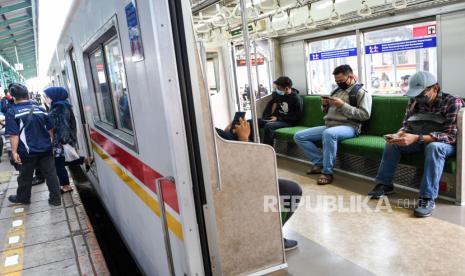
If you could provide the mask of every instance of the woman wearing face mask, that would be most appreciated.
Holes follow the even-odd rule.
[[[66,166],[63,148],[63,145],[68,144],[75,147],[77,141],[76,130],[76,123],[72,109],[72,107],[68,101],[68,92],[62,87],[49,87],[44,92],[47,97],[46,100],[50,108],[49,115],[52,119],[54,121],[55,127],[53,131],[53,144],[56,170],[59,178],[62,192],[64,193],[72,191],[69,180],[69,176],[65,166]],[[81,164],[85,161],[87,165],[89,160],[84,160],[82,157],[72,164]]]

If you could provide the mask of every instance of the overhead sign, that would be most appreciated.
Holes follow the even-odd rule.
[[[125,7],[125,12],[128,29],[129,38],[132,57],[132,61],[140,61],[144,59],[144,54],[141,35],[138,16],[135,0],[131,0]]]
[[[18,64],[14,64],[14,66],[15,70],[20,71],[24,70],[23,64],[21,63],[16,63]]]
[[[436,25],[428,25],[424,26],[414,27],[412,33],[414,38],[419,37],[423,37],[427,36],[436,35]]]
[[[411,50],[436,47],[436,37],[428,37],[430,38],[425,38],[409,40],[393,42],[380,44],[377,44],[365,46],[365,54],[373,54],[389,52],[403,51],[407,50]]]
[[[342,58],[346,57],[357,56],[357,48],[349,48],[345,49],[342,49],[329,51],[319,52],[310,53],[310,61],[320,60],[329,59]]]

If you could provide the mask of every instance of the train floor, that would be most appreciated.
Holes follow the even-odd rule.
[[[316,184],[317,176],[305,175],[308,165],[282,158],[278,159],[280,177],[290,179],[300,183],[303,191],[303,199],[294,215],[284,227],[284,236],[297,240],[300,247],[286,253],[289,268],[285,271],[277,272],[272,275],[465,275],[465,208],[446,201],[438,201],[432,217],[418,219],[413,216],[413,208],[417,194],[410,191],[399,190],[387,199],[379,201],[370,200],[365,203],[366,193],[374,187],[374,182],[336,172],[333,184],[322,186]]]
[[[64,194],[61,206],[56,207],[48,204],[48,190],[45,184],[33,186],[32,190],[31,205],[13,205],[7,200],[8,196],[16,193],[17,181],[17,173],[9,163],[4,154],[0,166],[0,275],[7,275],[90,275],[110,275],[93,230],[76,189],[71,193]]]

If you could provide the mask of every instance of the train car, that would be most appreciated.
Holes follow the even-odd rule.
[[[463,48],[465,36],[465,2],[452,0],[224,0],[158,0],[107,0],[91,1],[75,0],[49,68],[50,84],[68,88],[78,124],[79,154],[95,157],[95,162],[87,175],[140,268],[146,275],[261,275],[286,270],[293,275],[328,274],[333,270],[336,274],[418,274],[449,269],[417,259],[413,253],[424,250],[434,256],[434,247],[410,246],[420,240],[408,235],[410,226],[422,227],[420,223],[404,216],[405,212],[396,210],[394,215],[376,213],[309,211],[302,202],[296,215],[283,230],[281,212],[266,210],[266,202],[279,203],[278,177],[291,178],[300,183],[306,195],[357,196],[361,189],[371,189],[384,145],[383,135],[399,127],[408,100],[402,96],[407,90],[410,76],[421,70],[435,74],[443,90],[464,97],[461,72],[465,59]],[[292,136],[299,130],[321,124],[320,97],[336,89],[332,73],[335,67],[347,63],[353,68],[355,77],[373,97],[373,107],[367,133],[341,145],[336,161],[336,185],[326,191],[306,182],[315,180],[295,172],[310,162],[295,144]],[[258,122],[274,90],[273,81],[283,75],[290,77],[303,100],[304,118],[295,126],[277,130],[273,146],[262,144]],[[437,211],[460,225],[461,206],[465,204],[465,191],[463,187],[463,109],[458,120],[457,156],[447,159],[440,185],[440,198],[445,202]],[[422,173],[421,159],[412,159],[399,166],[395,179],[396,187],[410,193],[418,191]],[[236,112],[244,112],[254,134],[252,142],[229,141],[219,137],[217,129],[225,129],[233,120]],[[461,258],[459,238],[440,238],[441,244],[458,248],[447,252],[441,250],[443,260],[450,260],[455,271],[465,271],[463,263],[452,261]],[[299,240],[302,249],[293,255],[286,255],[283,234]],[[430,224],[438,230],[417,232],[426,239],[446,228],[441,217]],[[325,257],[320,261],[315,254]]]

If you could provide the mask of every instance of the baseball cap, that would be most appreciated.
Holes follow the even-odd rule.
[[[437,83],[437,81],[436,77],[432,74],[428,72],[424,71],[419,71],[410,77],[409,84],[409,88],[406,94],[406,96],[408,96],[412,98],[416,97],[422,93],[425,89]]]

